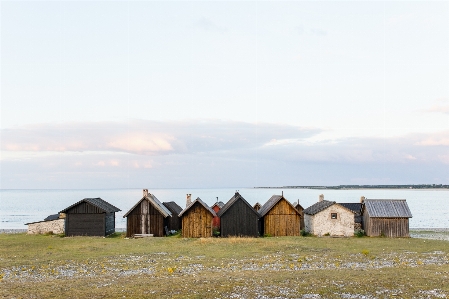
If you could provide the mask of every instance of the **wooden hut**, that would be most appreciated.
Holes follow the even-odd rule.
[[[300,230],[304,229],[305,226],[304,221],[304,208],[299,204],[299,200],[298,200],[294,207],[295,207],[295,208],[299,213],[301,218],[300,223]]]
[[[362,213],[364,229],[367,236],[405,237],[409,237],[409,218],[413,218],[411,212],[405,200],[392,200],[370,199],[365,199],[363,203]]]
[[[86,198],[78,202],[59,212],[60,214],[65,212],[65,236],[72,236],[81,235],[90,236],[104,236],[109,235],[115,232],[115,212],[121,211],[121,210],[105,201],[100,198]]]
[[[232,236],[247,236],[256,237],[260,236],[259,220],[261,216],[237,191],[234,196],[229,200],[217,214],[220,218],[221,222],[221,236],[225,237]]]
[[[127,218],[127,227],[126,236],[131,237],[137,234],[151,234],[155,237],[161,237],[165,235],[164,227],[168,226],[168,218],[170,218],[172,214],[153,194],[148,193],[148,189],[143,189],[143,197],[122,217]]]
[[[321,200],[304,210],[304,214],[305,230],[312,234],[320,236],[324,235],[337,236],[345,236],[349,237],[354,235],[354,212],[351,210],[333,201],[329,201],[319,198]]]
[[[255,211],[259,211],[261,208],[262,206],[258,201],[253,207]]]
[[[174,230],[177,231],[181,229],[182,228],[181,221],[181,220],[178,215],[182,210],[182,209],[179,205],[172,201],[170,202],[163,202],[163,205],[170,211],[172,215],[168,218],[167,223],[167,229],[170,231]]]
[[[185,238],[192,238],[211,237],[213,232],[212,228],[213,222],[213,218],[217,215],[212,209],[199,198],[189,204],[179,215],[182,221],[182,236]]]
[[[218,201],[211,207],[217,215],[213,219],[213,229],[219,231],[220,229],[220,218],[217,214],[224,205],[224,203],[220,201]]]
[[[273,195],[261,208],[258,212],[263,218],[263,231],[264,235],[277,236],[300,236],[300,215],[299,213],[290,202],[281,195]]]

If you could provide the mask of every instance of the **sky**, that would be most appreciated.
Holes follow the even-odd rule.
[[[0,0],[1,97],[0,102],[0,189],[157,188],[204,188],[305,185],[449,183],[449,1],[440,1],[8,1]]]

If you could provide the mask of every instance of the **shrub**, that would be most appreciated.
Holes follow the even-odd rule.
[[[220,228],[218,227],[213,227],[213,236],[215,237],[219,237],[220,235]]]
[[[365,249],[364,248],[361,252],[363,255],[368,256],[368,254],[371,252],[369,250]]]
[[[268,233],[269,234],[264,234],[264,237],[272,237],[272,235]]]
[[[357,229],[354,233],[355,236],[358,237],[364,237],[365,235],[365,231],[362,229]]]
[[[300,231],[300,235],[306,237],[312,235],[304,229],[303,229],[301,230]]]
[[[330,236],[330,235],[329,231],[328,233],[325,233],[324,236]]]

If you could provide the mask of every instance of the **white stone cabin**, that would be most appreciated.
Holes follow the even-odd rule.
[[[306,232],[319,236],[329,235],[330,236],[342,236],[349,237],[354,235],[354,225],[355,223],[354,218],[355,212],[333,201],[328,201],[324,200],[324,196],[320,195],[320,201],[304,210],[304,223]]]
[[[65,231],[65,214],[53,214],[55,215],[50,215],[42,221],[28,223],[24,224],[28,226],[27,234],[45,234],[49,233],[56,234],[63,234]]]

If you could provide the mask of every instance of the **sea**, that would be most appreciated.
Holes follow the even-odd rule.
[[[186,189],[147,189],[162,202],[169,201],[174,201],[183,209],[186,204],[186,194],[192,194],[192,200],[198,197],[209,205],[213,205],[217,200],[225,203],[238,191],[252,206],[257,202],[263,205],[272,195],[283,193],[284,197],[292,203],[300,203],[302,207],[306,208],[318,201],[319,195],[324,193],[324,199],[339,202],[360,202],[360,197],[364,196],[369,199],[406,199],[413,216],[410,220],[410,228],[449,228],[449,189],[354,189],[346,190],[312,189],[246,188],[236,188]],[[86,189],[66,190],[45,189],[30,190],[4,189],[0,190],[0,230],[15,229],[26,229],[26,223],[41,221],[46,217],[52,214],[56,214],[60,211],[85,198],[99,197],[122,210],[116,214],[116,229],[126,229],[126,219],[122,216],[142,198],[143,189]]]

